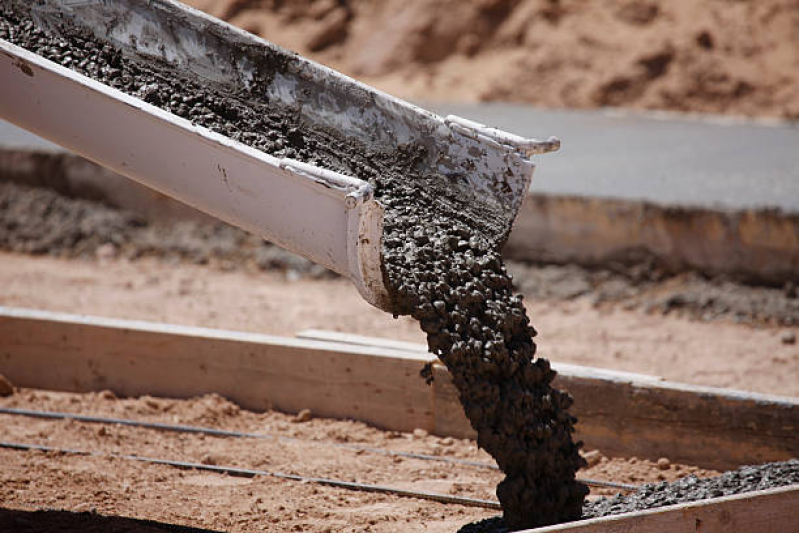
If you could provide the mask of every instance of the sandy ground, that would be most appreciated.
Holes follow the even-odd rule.
[[[395,320],[364,302],[350,283],[342,279],[299,279],[276,272],[224,271],[214,268],[148,259],[135,261],[116,259],[93,261],[57,259],[0,252],[0,305],[165,322],[290,336],[309,327],[424,343],[423,335],[413,321],[405,317]],[[526,303],[531,320],[538,331],[539,354],[554,361],[659,375],[669,380],[799,397],[799,345],[784,343],[782,338],[798,330],[764,326],[745,326],[722,320],[706,323],[670,315],[648,314],[639,309],[595,307],[590,298],[537,302],[527,298]]]
[[[287,2],[264,0],[186,0],[189,4],[396,95],[415,99],[518,101],[546,107],[625,107],[799,118],[799,3],[795,0],[704,1],[680,0],[389,0],[378,2],[362,0],[302,0]]]
[[[79,456],[48,452],[0,450],[0,531],[128,531],[134,533],[228,531],[454,531],[464,524],[498,514],[492,510],[332,488],[266,477],[246,478],[133,462],[106,455],[121,453],[356,481],[491,500],[501,474],[493,470],[375,454],[336,447],[340,443],[482,461],[491,460],[471,441],[380,431],[357,422],[317,419],[295,424],[290,416],[274,412],[250,413],[215,395],[181,401],[149,397],[118,399],[108,392],[77,394],[23,389],[0,401],[1,406],[198,425],[291,437],[299,441],[238,439],[169,433],[120,426],[41,420],[0,414],[0,440],[101,452],[101,456]],[[362,301],[348,281],[338,278],[313,279],[290,270],[285,273],[244,267],[231,270],[154,258],[130,260],[100,254],[95,260],[55,258],[0,252],[0,305],[177,323],[291,336],[300,329],[320,328],[423,343],[419,327],[407,318],[394,319]],[[783,343],[784,328],[742,325],[723,320],[705,322],[633,309],[597,307],[590,296],[566,300],[526,301],[528,310],[539,332],[540,353],[557,361],[657,374],[672,380],[799,396],[799,347]],[[634,484],[674,479],[687,474],[714,475],[689,465],[659,464],[634,458],[608,458],[590,449],[591,467],[580,473],[581,477]],[[594,496],[614,491],[594,488]]]
[[[126,454],[363,482],[475,498],[494,499],[493,487],[500,479],[500,472],[475,467],[395,457],[337,447],[340,443],[490,462],[490,458],[470,441],[415,434],[382,432],[357,422],[314,419],[297,424],[290,416],[272,412],[258,414],[242,410],[216,395],[189,400],[170,400],[154,398],[118,399],[109,393],[76,394],[23,390],[0,400],[0,406],[66,412],[170,423],[190,424],[289,437],[295,440],[238,439],[171,433],[113,425],[88,424],[75,421],[48,421],[0,414],[1,440],[99,452]],[[266,477],[246,478],[132,462],[117,458],[69,456],[56,453],[0,450],[0,502],[0,529],[11,510],[56,509],[78,512],[92,511],[105,516],[146,518],[166,523],[237,532],[262,531],[453,531],[465,523],[498,514],[491,510],[352,491]],[[611,459],[599,455],[580,476],[594,479],[630,483],[670,481],[690,473],[708,477],[716,473],[676,464],[662,465],[635,459]],[[80,516],[83,528],[115,525],[94,514]],[[23,515],[29,523],[47,523],[48,516]],[[593,493],[613,493],[604,488]]]

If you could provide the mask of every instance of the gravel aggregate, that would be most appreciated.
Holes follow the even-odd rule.
[[[630,494],[598,499],[584,504],[582,515],[583,519],[595,518],[651,509],[709,499],[799,484],[799,460],[793,459],[788,461],[741,467],[740,469],[725,472],[719,476],[701,479],[691,475],[670,483],[645,484],[638,490]],[[511,530],[500,516],[465,525],[459,533],[504,533]]]

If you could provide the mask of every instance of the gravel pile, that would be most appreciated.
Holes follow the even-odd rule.
[[[637,491],[631,494],[599,499],[585,504],[583,510],[583,519],[615,515],[720,497],[799,484],[799,460],[794,459],[784,462],[776,462],[753,466],[745,466],[740,469],[726,472],[716,477],[701,479],[694,476],[689,476],[670,483],[646,484]],[[460,533],[503,533],[511,531],[501,516],[466,525],[460,529]]]
[[[58,257],[88,259],[121,257],[132,260],[147,257],[155,257],[169,261],[185,261],[197,264],[207,264],[225,269],[246,268],[257,270],[280,270],[291,276],[306,276],[316,278],[334,276],[331,271],[264,241],[256,236],[223,223],[184,221],[175,223],[151,222],[136,214],[104,205],[98,202],[64,197],[51,190],[27,187],[7,182],[0,182],[0,249],[15,252]]]

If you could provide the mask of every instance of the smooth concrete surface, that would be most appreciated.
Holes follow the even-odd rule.
[[[536,193],[598,197],[648,201],[663,205],[695,206],[738,209],[775,207],[794,212],[799,211],[799,123],[756,121],[724,117],[684,117],[668,114],[602,111],[542,110],[523,105],[501,104],[426,104],[427,108],[441,115],[453,114],[524,136],[544,139],[554,134],[562,139],[560,152],[539,156],[531,190]]]
[[[35,150],[61,152],[66,151],[63,148],[34,134],[5,121],[0,120],[0,150]]]

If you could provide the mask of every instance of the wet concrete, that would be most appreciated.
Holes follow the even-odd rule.
[[[739,469],[726,472],[717,477],[702,479],[691,476],[686,477],[672,483],[647,484],[632,494],[597,500],[585,506],[584,517],[591,518],[662,507],[672,505],[786,486],[799,483],[799,460],[794,459],[789,461],[746,466]]]
[[[391,181],[387,186],[381,199],[388,207],[384,231],[384,265],[387,285],[393,292],[394,302],[399,314],[411,314],[427,334],[428,348],[448,366],[467,416],[478,435],[478,444],[493,456],[506,476],[497,489],[506,521],[514,528],[533,527],[577,519],[587,488],[575,480],[575,473],[584,463],[572,438],[576,419],[567,413],[572,400],[569,395],[553,388],[551,382],[555,375],[546,359],[536,358],[535,331],[530,325],[520,296],[514,295],[512,282],[500,256],[502,237],[476,231],[455,203],[436,201],[435,191],[429,187],[419,188],[413,182]]]
[[[689,476],[670,483],[646,484],[634,493],[595,500],[584,505],[583,518],[594,518],[614,515],[727,496],[799,484],[799,460],[794,460],[742,467],[737,470],[728,471],[717,477],[701,479],[694,476]],[[500,516],[467,525],[460,529],[459,533],[504,533],[511,530]]]

